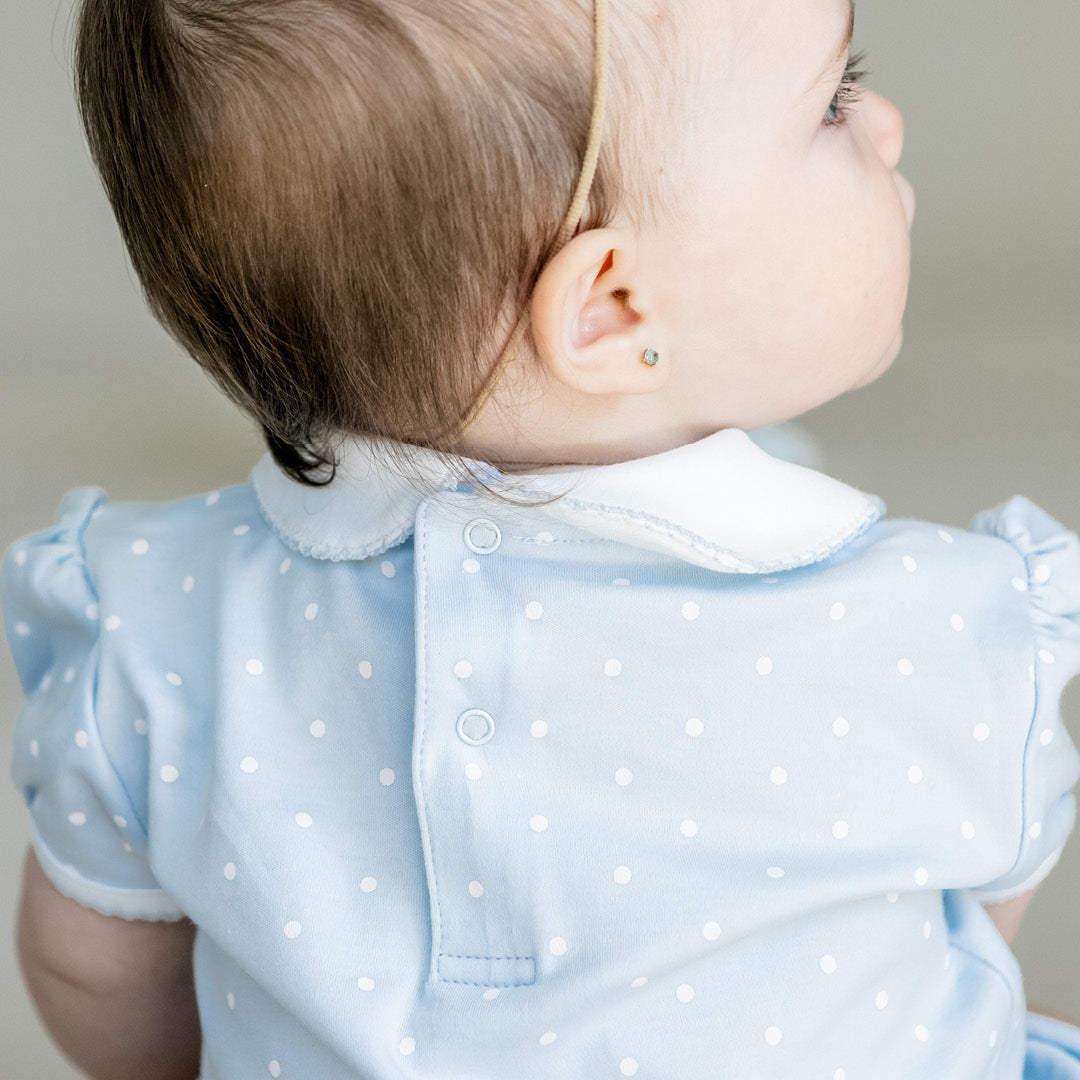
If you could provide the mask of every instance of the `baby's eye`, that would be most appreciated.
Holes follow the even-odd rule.
[[[862,91],[860,82],[868,73],[860,67],[865,59],[865,53],[859,53],[849,58],[840,84],[823,118],[823,124],[827,127],[837,127],[846,123],[851,108],[860,98]]]

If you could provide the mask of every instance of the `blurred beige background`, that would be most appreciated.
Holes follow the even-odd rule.
[[[1080,526],[1080,422],[1080,65],[1080,4],[1064,0],[1022,5],[995,0],[860,0],[857,43],[869,50],[870,85],[892,97],[904,110],[909,128],[904,170],[919,190],[915,267],[904,354],[891,373],[874,387],[831,404],[806,418],[832,473],[885,497],[892,512],[962,525],[979,509],[1022,491],[1075,527]],[[243,479],[261,450],[252,432],[146,316],[82,143],[69,87],[70,0],[0,0],[0,546],[50,522],[61,493],[78,484],[100,483],[116,498],[169,498]],[[0,1080],[68,1080],[75,1076],[40,1031],[18,981],[10,941],[19,865],[27,834],[21,805],[5,776],[0,780]],[[1080,1020],[1080,842],[1076,842],[1040,894],[1017,943],[1032,1002]],[[7,650],[0,650],[0,744],[8,746],[20,698]],[[1075,736],[1080,736],[1079,691],[1066,707]]]

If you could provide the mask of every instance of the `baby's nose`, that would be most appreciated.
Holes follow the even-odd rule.
[[[902,155],[904,139],[904,122],[900,110],[890,101],[882,96],[871,91],[865,91],[863,106],[863,114],[871,137],[879,155],[888,168],[896,169]]]

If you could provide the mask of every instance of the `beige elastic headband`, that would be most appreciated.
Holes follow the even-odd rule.
[[[580,222],[592,185],[598,162],[607,95],[609,42],[608,25],[608,0],[594,0],[595,39],[594,44],[594,78],[592,112],[585,155],[573,198],[551,253],[551,258],[564,247],[574,234]],[[461,431],[469,428],[490,401],[503,375],[513,359],[531,321],[531,305],[527,304],[506,345],[462,423]]]

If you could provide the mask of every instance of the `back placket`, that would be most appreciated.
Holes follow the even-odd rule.
[[[490,987],[527,986],[536,980],[532,906],[521,893],[525,886],[516,855],[505,843],[504,815],[516,813],[513,722],[508,697],[509,635],[505,632],[506,598],[492,580],[504,576],[508,550],[498,512],[474,497],[444,494],[424,503],[418,512],[415,531],[417,683],[413,760],[413,774],[431,903],[432,952],[431,977],[438,981]]]

